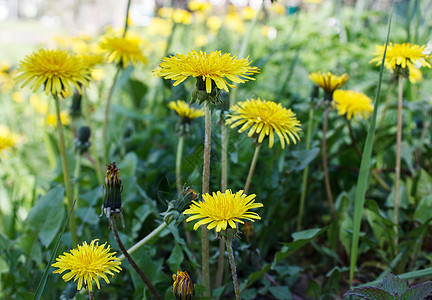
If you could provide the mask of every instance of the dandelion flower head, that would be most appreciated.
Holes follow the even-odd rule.
[[[183,119],[190,120],[200,117],[204,116],[205,113],[203,109],[196,109],[185,102],[186,101],[179,100],[175,101],[168,102],[168,106],[171,110],[175,111],[178,116]]]
[[[238,191],[237,193],[233,194],[231,190],[226,190],[225,193],[218,192],[211,195],[208,193],[202,196],[204,201],[193,201],[188,209],[182,213],[193,215],[186,219],[187,222],[199,219],[202,219],[194,225],[194,230],[197,230],[201,225],[208,224],[207,229],[212,229],[216,227],[216,231],[219,232],[226,229],[228,225],[235,230],[237,222],[244,224],[244,220],[255,221],[252,219],[261,219],[257,213],[249,211],[250,209],[263,207],[263,204],[259,203],[254,203],[256,195],[254,194],[247,196],[243,194],[243,190]]]
[[[70,271],[62,276],[63,280],[66,282],[74,278],[74,282],[78,280],[77,290],[80,290],[83,286],[88,288],[89,291],[92,291],[92,282],[95,281],[99,290],[100,288],[99,277],[103,278],[108,285],[110,283],[106,274],[114,276],[113,271],[119,273],[121,269],[119,265],[122,263],[114,256],[116,252],[110,252],[110,247],[109,245],[105,248],[106,243],[102,245],[98,245],[97,238],[88,245],[86,241],[76,249],[72,249],[69,253],[64,253],[57,258],[55,263],[52,266],[59,269],[52,272],[61,274],[66,271]]]
[[[75,87],[80,93],[81,89],[80,85],[88,86],[90,81],[90,71],[88,65],[83,62],[78,56],[71,54],[67,51],[63,50],[52,50],[40,49],[22,60],[18,69],[17,81],[22,82],[22,86],[29,85],[34,92],[43,84],[46,94],[56,95],[61,94],[64,96],[73,94],[73,87]]]
[[[285,148],[285,141],[288,145],[291,141],[295,143],[299,140],[298,134],[301,129],[301,125],[292,111],[293,110],[284,108],[280,103],[276,103],[272,101],[262,100],[259,98],[243,101],[233,106],[226,122],[228,124],[233,128],[242,125],[238,131],[241,133],[250,128],[247,136],[251,137],[256,133],[258,136],[258,142],[261,144],[265,137],[269,136],[269,148],[272,148],[274,144],[274,131],[278,135],[283,149]]]
[[[172,275],[172,278],[174,282],[173,285],[173,295],[174,295],[176,299],[186,300],[190,300],[194,299],[195,293],[194,285],[188,273],[178,270],[177,273]]]
[[[386,57],[384,61],[384,64],[386,68],[394,70],[398,66],[404,68],[408,67],[412,67],[413,65],[424,66],[431,68],[431,64],[427,61],[428,55],[426,52],[426,45],[421,46],[414,44],[409,43],[397,44],[389,43],[387,48]],[[369,62],[375,62],[379,65],[381,65],[382,60],[384,53],[385,46],[376,45],[375,48],[374,58]]]
[[[314,72],[309,75],[309,77],[313,82],[319,86],[324,89],[325,92],[330,94],[331,95],[335,90],[340,88],[341,87],[346,83],[349,78],[348,74],[344,74],[340,76],[335,75],[330,72],[325,73],[319,72]]]
[[[339,115],[346,115],[348,120],[352,119],[357,120],[357,118],[362,118],[366,119],[370,116],[373,110],[373,107],[371,99],[363,93],[347,90],[336,90],[333,95]]]
[[[8,153],[10,149],[14,147],[17,141],[17,136],[10,131],[8,127],[1,125],[0,126],[0,155],[4,157],[6,156],[6,153]]]
[[[62,111],[61,113],[60,111],[60,119],[63,126],[65,126],[69,125],[71,121],[71,117],[69,115],[66,111]],[[55,114],[48,114],[46,118],[46,124],[50,126],[57,126],[57,115]]]
[[[187,55],[181,54],[177,54],[176,56],[164,57],[158,67],[153,72],[154,75],[175,81],[173,85],[176,86],[184,81],[189,77],[200,77],[205,83],[207,93],[212,93],[212,82],[214,82],[219,89],[223,89],[228,93],[228,87],[235,87],[226,81],[226,78],[235,83],[243,83],[249,80],[256,80],[248,76],[259,72],[258,67],[251,67],[248,58],[238,59],[237,56],[233,56],[229,53],[222,54],[221,51],[214,51],[207,53],[202,51],[198,52],[192,49]]]
[[[147,63],[147,59],[143,52],[142,48],[145,43],[144,40],[135,35],[128,33],[126,37],[110,36],[105,36],[102,40],[99,45],[102,50],[102,52],[106,54],[109,62],[114,62],[121,65],[124,68],[131,64],[136,66],[138,62],[145,64]]]

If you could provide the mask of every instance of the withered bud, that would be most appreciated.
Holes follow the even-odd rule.
[[[195,296],[194,284],[193,283],[187,272],[185,272],[178,270],[176,275],[174,273],[172,277],[174,281],[173,286],[173,294],[176,300],[193,300]]]
[[[105,195],[104,202],[102,208],[108,219],[112,215],[121,214],[121,205],[122,207],[121,198],[121,193],[123,189],[119,173],[119,170],[114,162],[111,164],[107,165],[107,170],[105,178]]]

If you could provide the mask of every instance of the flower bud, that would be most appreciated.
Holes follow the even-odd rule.
[[[76,151],[80,154],[81,154],[87,151],[91,144],[89,140],[91,133],[91,131],[89,127],[85,126],[81,126],[78,130],[77,137],[74,141],[74,147]]]
[[[172,221],[176,221],[177,223],[182,222],[184,218],[183,211],[190,206],[190,203],[195,200],[198,199],[198,195],[196,191],[188,187],[184,187],[182,192],[178,195],[176,200],[169,201],[167,210],[160,214],[164,217],[164,221],[168,224],[172,222]]]
[[[184,272],[179,270],[178,269],[177,274],[173,274],[172,277],[174,281],[173,286],[173,294],[176,300],[193,300],[195,295],[194,285],[192,281],[187,272]]]
[[[77,117],[81,116],[81,104],[82,96],[78,91],[77,89],[74,89],[72,99],[72,103],[70,109],[70,115],[73,117]]]
[[[119,170],[115,164],[115,161],[111,164],[107,165],[107,170],[105,178],[105,195],[104,202],[102,207],[108,219],[113,214],[121,214],[121,205],[122,207],[121,198],[121,193],[123,189],[121,181],[119,174]]]

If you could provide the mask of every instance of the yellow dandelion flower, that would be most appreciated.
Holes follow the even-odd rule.
[[[276,1],[272,3],[268,9],[269,12],[279,15],[285,15],[286,10],[284,5],[279,2],[276,2]]]
[[[19,103],[23,103],[24,101],[24,94],[22,93],[23,92],[17,91],[13,93],[12,94],[12,98],[14,102]]]
[[[194,285],[192,281],[187,272],[185,272],[178,270],[177,273],[172,275],[172,278],[174,282],[173,285],[173,294],[176,299],[177,300],[193,300],[195,295]]]
[[[60,117],[62,125],[66,126],[70,124],[71,120],[71,119],[68,113],[63,111],[60,113]],[[46,124],[50,126],[57,126],[57,118],[56,114],[48,114],[46,118]]]
[[[361,93],[349,90],[336,90],[333,95],[339,115],[345,115],[349,121],[353,116],[355,121],[358,118],[362,118],[366,119],[370,116],[373,110],[373,107],[371,99],[363,93]]]
[[[231,129],[243,124],[243,126],[238,130],[240,134],[250,128],[248,136],[258,135],[258,142],[261,143],[267,135],[269,138],[269,148],[272,148],[274,144],[274,131],[278,135],[283,149],[285,148],[285,140],[288,145],[291,139],[295,144],[300,139],[298,135],[301,129],[300,124],[292,110],[284,108],[281,104],[269,101],[259,99],[252,99],[240,102],[231,108],[232,113],[228,117],[226,124],[231,125]]]
[[[180,9],[175,9],[173,12],[172,16],[172,20],[176,23],[182,24],[186,25],[191,24],[192,20],[192,14],[186,10]]]
[[[211,10],[212,6],[209,2],[205,1],[201,1],[193,0],[188,3],[188,7],[191,11],[198,12],[207,12]]]
[[[207,35],[199,35],[195,37],[194,41],[195,45],[199,46],[197,47],[202,47],[208,44],[209,40]]]
[[[194,230],[197,230],[201,225],[208,224],[207,229],[212,229],[216,227],[216,231],[219,232],[226,229],[228,225],[232,228],[236,228],[236,222],[243,224],[245,223],[241,219],[255,221],[252,219],[261,219],[257,213],[249,211],[249,209],[263,207],[263,204],[259,203],[254,203],[256,195],[254,194],[247,196],[244,194],[242,189],[233,195],[231,190],[227,190],[223,194],[219,191],[211,195],[208,193],[202,196],[204,201],[193,201],[189,208],[182,213],[193,215],[186,219],[187,222],[199,219],[202,219],[194,225]]]
[[[6,157],[7,152],[8,153],[10,149],[14,147],[17,141],[17,136],[11,132],[9,128],[5,126],[0,125],[0,155],[4,157]]]
[[[128,35],[125,37],[106,37],[101,41],[99,45],[102,50],[108,57],[109,62],[116,62],[114,63],[119,64],[124,68],[125,68],[130,64],[136,65],[138,61],[144,64],[147,63],[147,58],[144,56],[142,48],[144,41],[134,36]]]
[[[252,20],[255,16],[257,12],[257,10],[249,6],[246,6],[246,7],[242,9],[241,14],[244,20]]]
[[[229,29],[233,30],[238,33],[242,33],[241,34],[245,33],[246,29],[243,19],[236,13],[235,9],[232,5],[230,8],[230,12],[225,16],[225,26]]]
[[[46,115],[48,111],[48,105],[47,101],[43,100],[42,99],[39,94],[32,94],[29,100],[30,104],[39,114]]]
[[[205,113],[203,109],[196,109],[192,107],[184,101],[180,100],[176,100],[178,101],[173,101],[169,102],[168,106],[171,110],[175,111],[177,115],[183,119],[190,120],[200,117],[204,116]]]
[[[74,278],[74,281],[78,280],[77,290],[80,290],[83,286],[92,292],[92,284],[94,280],[99,290],[100,288],[99,277],[103,278],[108,285],[110,283],[106,274],[114,276],[113,271],[118,273],[122,270],[120,266],[121,262],[115,256],[116,252],[110,252],[110,247],[109,245],[105,248],[106,243],[102,245],[97,244],[98,239],[94,239],[89,245],[85,240],[82,245],[78,245],[78,249],[73,249],[68,253],[64,253],[57,258],[55,263],[52,266],[59,269],[52,272],[61,274],[66,271],[70,271],[62,276],[63,280],[66,282]]]
[[[387,50],[386,57],[384,61],[384,64],[386,68],[394,70],[398,66],[402,68],[406,68],[410,63],[419,66],[425,66],[431,68],[431,64],[427,61],[428,55],[426,52],[426,45],[421,46],[414,44],[409,43],[397,44],[389,43]],[[384,53],[385,46],[376,45],[375,48],[374,58],[370,62],[375,62],[379,65],[381,65],[382,60]]]
[[[81,85],[88,86],[91,79],[88,66],[84,64],[80,58],[66,51],[60,50],[49,50],[41,49],[33,53],[20,62],[20,66],[18,72],[17,80],[23,82],[21,86],[29,85],[34,92],[43,84],[46,94],[56,95],[61,94],[64,96],[73,94],[73,86],[81,93]]]
[[[229,53],[221,54],[221,51],[214,51],[208,53],[202,51],[198,52],[193,50],[186,55],[182,54],[177,54],[176,56],[164,57],[158,68],[153,71],[153,74],[168,79],[175,80],[174,86],[176,86],[188,78],[189,76],[202,78],[206,85],[206,89],[207,93],[211,93],[212,89],[212,82],[214,82],[219,89],[223,89],[228,92],[228,87],[234,87],[234,85],[228,83],[224,77],[236,83],[243,83],[249,80],[256,80],[248,76],[259,72],[258,67],[251,67],[248,58],[238,59],[237,56],[233,56]]]
[[[220,17],[216,16],[211,16],[207,18],[206,24],[209,28],[213,34],[217,34],[222,25],[222,21]]]
[[[341,87],[346,83],[349,78],[349,77],[346,73],[340,76],[335,75],[330,72],[325,73],[319,72],[314,72],[309,75],[309,77],[313,82],[319,86],[324,89],[324,91],[330,95],[331,96],[335,90],[340,88]],[[326,98],[327,100],[331,100],[333,98]]]
[[[418,82],[423,80],[423,76],[422,73],[419,68],[416,67],[412,65],[413,64],[409,62],[407,64],[409,71],[409,81],[414,84]]]

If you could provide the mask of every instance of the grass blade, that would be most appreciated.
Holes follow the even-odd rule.
[[[57,240],[45,270],[41,279],[38,285],[32,300],[39,300],[41,297],[49,274],[49,270],[52,263],[57,252],[60,242],[63,233],[66,228],[67,224],[72,212],[76,202],[76,200],[74,200],[70,211],[66,219],[60,232],[59,233]]]
[[[352,285],[358,254],[360,228],[364,205],[366,191],[368,184],[369,172],[373,143],[375,136],[376,123],[378,106],[381,91],[381,87],[384,64],[385,56],[386,58],[387,47],[389,40],[392,18],[394,10],[394,0],[393,3],[392,10],[389,19],[386,41],[383,58],[381,64],[378,85],[374,103],[374,109],[371,118],[362,157],[355,195],[354,215],[353,222],[353,235],[351,251],[350,270],[350,287]]]

